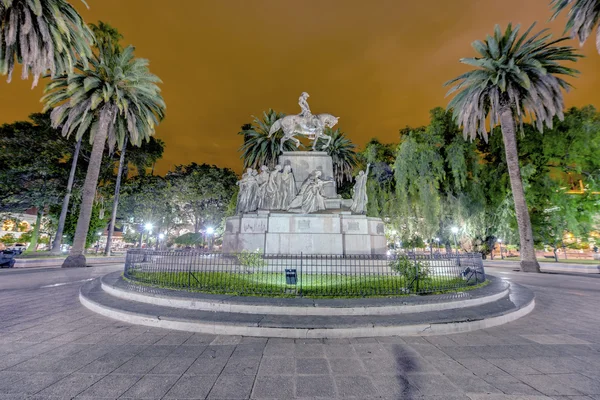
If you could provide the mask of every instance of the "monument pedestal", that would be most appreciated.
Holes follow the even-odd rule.
[[[361,254],[366,255],[385,254],[387,249],[383,221],[379,218],[366,217],[365,215],[354,215],[345,211],[327,214],[296,214],[277,212],[260,211],[256,213],[250,213],[227,218],[223,242],[223,253],[230,253],[259,250],[265,254],[321,254],[342,255]]]
[[[304,182],[312,172],[319,170],[322,172],[321,179],[326,180],[334,180],[332,184],[327,184],[323,186],[323,196],[327,198],[337,198],[336,186],[333,172],[333,164],[332,159],[326,152],[312,151],[288,151],[279,156],[279,163],[284,166],[290,164],[298,191]]]

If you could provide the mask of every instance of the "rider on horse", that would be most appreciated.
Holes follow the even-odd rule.
[[[299,98],[299,102],[298,103],[300,106],[302,110],[299,116],[305,118],[307,122],[307,126],[309,129],[312,128],[316,128],[316,127],[313,121],[313,115],[308,104],[307,99],[309,97],[309,93],[303,92]]]

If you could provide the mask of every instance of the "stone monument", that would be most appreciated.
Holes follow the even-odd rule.
[[[240,188],[237,201],[236,216],[227,218],[223,244],[223,252],[230,253],[260,250],[266,254],[328,254],[333,255],[366,254],[385,254],[387,249],[383,222],[380,218],[366,217],[367,198],[366,189],[369,166],[356,177],[353,199],[346,200],[337,195],[333,169],[332,159],[324,150],[328,148],[331,138],[323,133],[324,127],[333,127],[339,119],[330,114],[312,114],[307,102],[308,94],[303,92],[298,102],[303,112],[297,115],[289,115],[275,122],[270,130],[269,137],[281,128],[284,134],[280,146],[287,140],[299,141],[293,135],[304,135],[313,140],[312,151],[296,151],[284,152],[279,157],[277,166],[273,170],[261,165],[260,173],[250,167],[238,183]],[[330,139],[320,150],[316,148],[319,138]]]

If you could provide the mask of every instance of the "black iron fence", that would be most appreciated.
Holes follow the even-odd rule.
[[[426,294],[457,290],[484,282],[485,274],[480,253],[471,254],[437,253],[426,255],[409,254],[387,255],[275,255],[246,252],[234,254],[210,253],[190,251],[158,251],[134,249],[127,251],[124,276],[131,281],[168,288],[211,293],[247,295],[332,297],[382,296],[412,294]]]

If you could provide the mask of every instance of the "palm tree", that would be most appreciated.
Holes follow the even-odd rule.
[[[283,118],[286,114],[278,113],[270,108],[267,112],[263,112],[263,120],[254,117],[253,125],[249,124],[243,125],[239,134],[244,136],[244,142],[239,150],[242,152],[241,158],[243,159],[244,169],[249,168],[259,168],[264,165],[272,169],[277,164],[279,153],[280,141],[284,133],[280,130],[269,138],[268,134],[271,127],[278,119]],[[284,143],[284,151],[293,151],[297,149],[296,145],[290,141]]]
[[[339,128],[334,131],[330,128],[325,128],[324,133],[332,138],[329,146],[327,149],[327,153],[332,157],[334,174],[337,184],[340,185],[345,181],[352,181],[352,173],[357,164],[357,156],[355,150],[355,145],[345,135]],[[325,139],[320,139],[319,145],[327,143]]]
[[[486,40],[473,42],[473,47],[482,56],[475,58],[461,59],[461,62],[476,68],[444,84],[453,86],[447,94],[457,92],[447,107],[453,109],[453,118],[463,129],[464,136],[473,139],[480,134],[487,142],[488,134],[486,123],[488,116],[491,128],[500,123],[518,224],[520,239],[521,267],[523,271],[539,272],[539,265],[535,255],[532,229],[521,178],[515,132],[516,128],[515,122],[519,123],[522,132],[523,119],[528,111],[535,121],[537,128],[542,132],[544,124],[551,129],[554,116],[563,117],[564,103],[562,89],[567,90],[571,85],[559,76],[573,76],[577,74],[576,70],[560,65],[560,61],[576,61],[579,56],[571,46],[555,46],[568,38],[550,41],[551,35],[545,30],[528,37],[535,23],[519,38],[519,25],[514,28],[510,23],[503,34],[499,26],[495,27],[494,36],[487,36]]]
[[[152,135],[157,124],[163,119],[166,107],[157,85],[161,80],[149,72],[147,60],[134,58],[134,48],[130,46],[120,53],[115,53],[108,48],[102,49],[90,59],[90,68],[86,69],[82,63],[77,63],[74,74],[57,78],[47,86],[46,93],[42,99],[46,109],[54,108],[51,114],[52,123],[54,127],[62,126],[62,134],[66,136],[75,133],[77,141],[89,129],[93,145],[83,190],[81,206],[72,249],[62,267],[85,266],[86,260],[84,255],[85,245],[104,148],[107,141],[111,150],[116,143],[123,143],[127,134],[132,145],[140,145],[143,138]]]
[[[82,139],[79,137],[73,157],[66,193],[63,202],[61,212],[58,223],[57,230],[51,251],[52,254],[61,254],[62,237],[63,233],[69,206],[75,172],[77,165],[78,157]],[[113,51],[116,53],[123,51],[118,41],[123,37],[116,29],[101,21],[99,21],[98,25],[92,24],[89,25],[95,37],[95,47],[98,52],[101,48],[104,51]],[[112,234],[111,228],[114,226],[114,220],[109,227],[107,242],[109,244]],[[122,172],[122,167],[119,165],[119,172],[117,176],[119,178]],[[114,202],[119,202],[117,197]],[[119,186],[120,182],[116,184]]]
[[[92,52],[89,45],[94,41],[92,33],[75,9],[65,0],[0,0],[0,75],[8,75],[8,82],[11,81],[16,59],[22,66],[22,79],[27,79],[30,73],[34,76],[32,87],[36,86],[40,77],[50,70],[52,77],[62,74],[72,72],[74,66],[78,60],[85,65]]]
[[[580,45],[583,45],[600,19],[600,0],[551,0],[551,5],[554,11],[552,18],[553,21],[565,8],[572,4],[571,9],[568,14],[568,17],[565,32],[570,31],[572,38],[578,38]],[[596,41],[597,50],[600,54],[600,24],[597,28]]]

